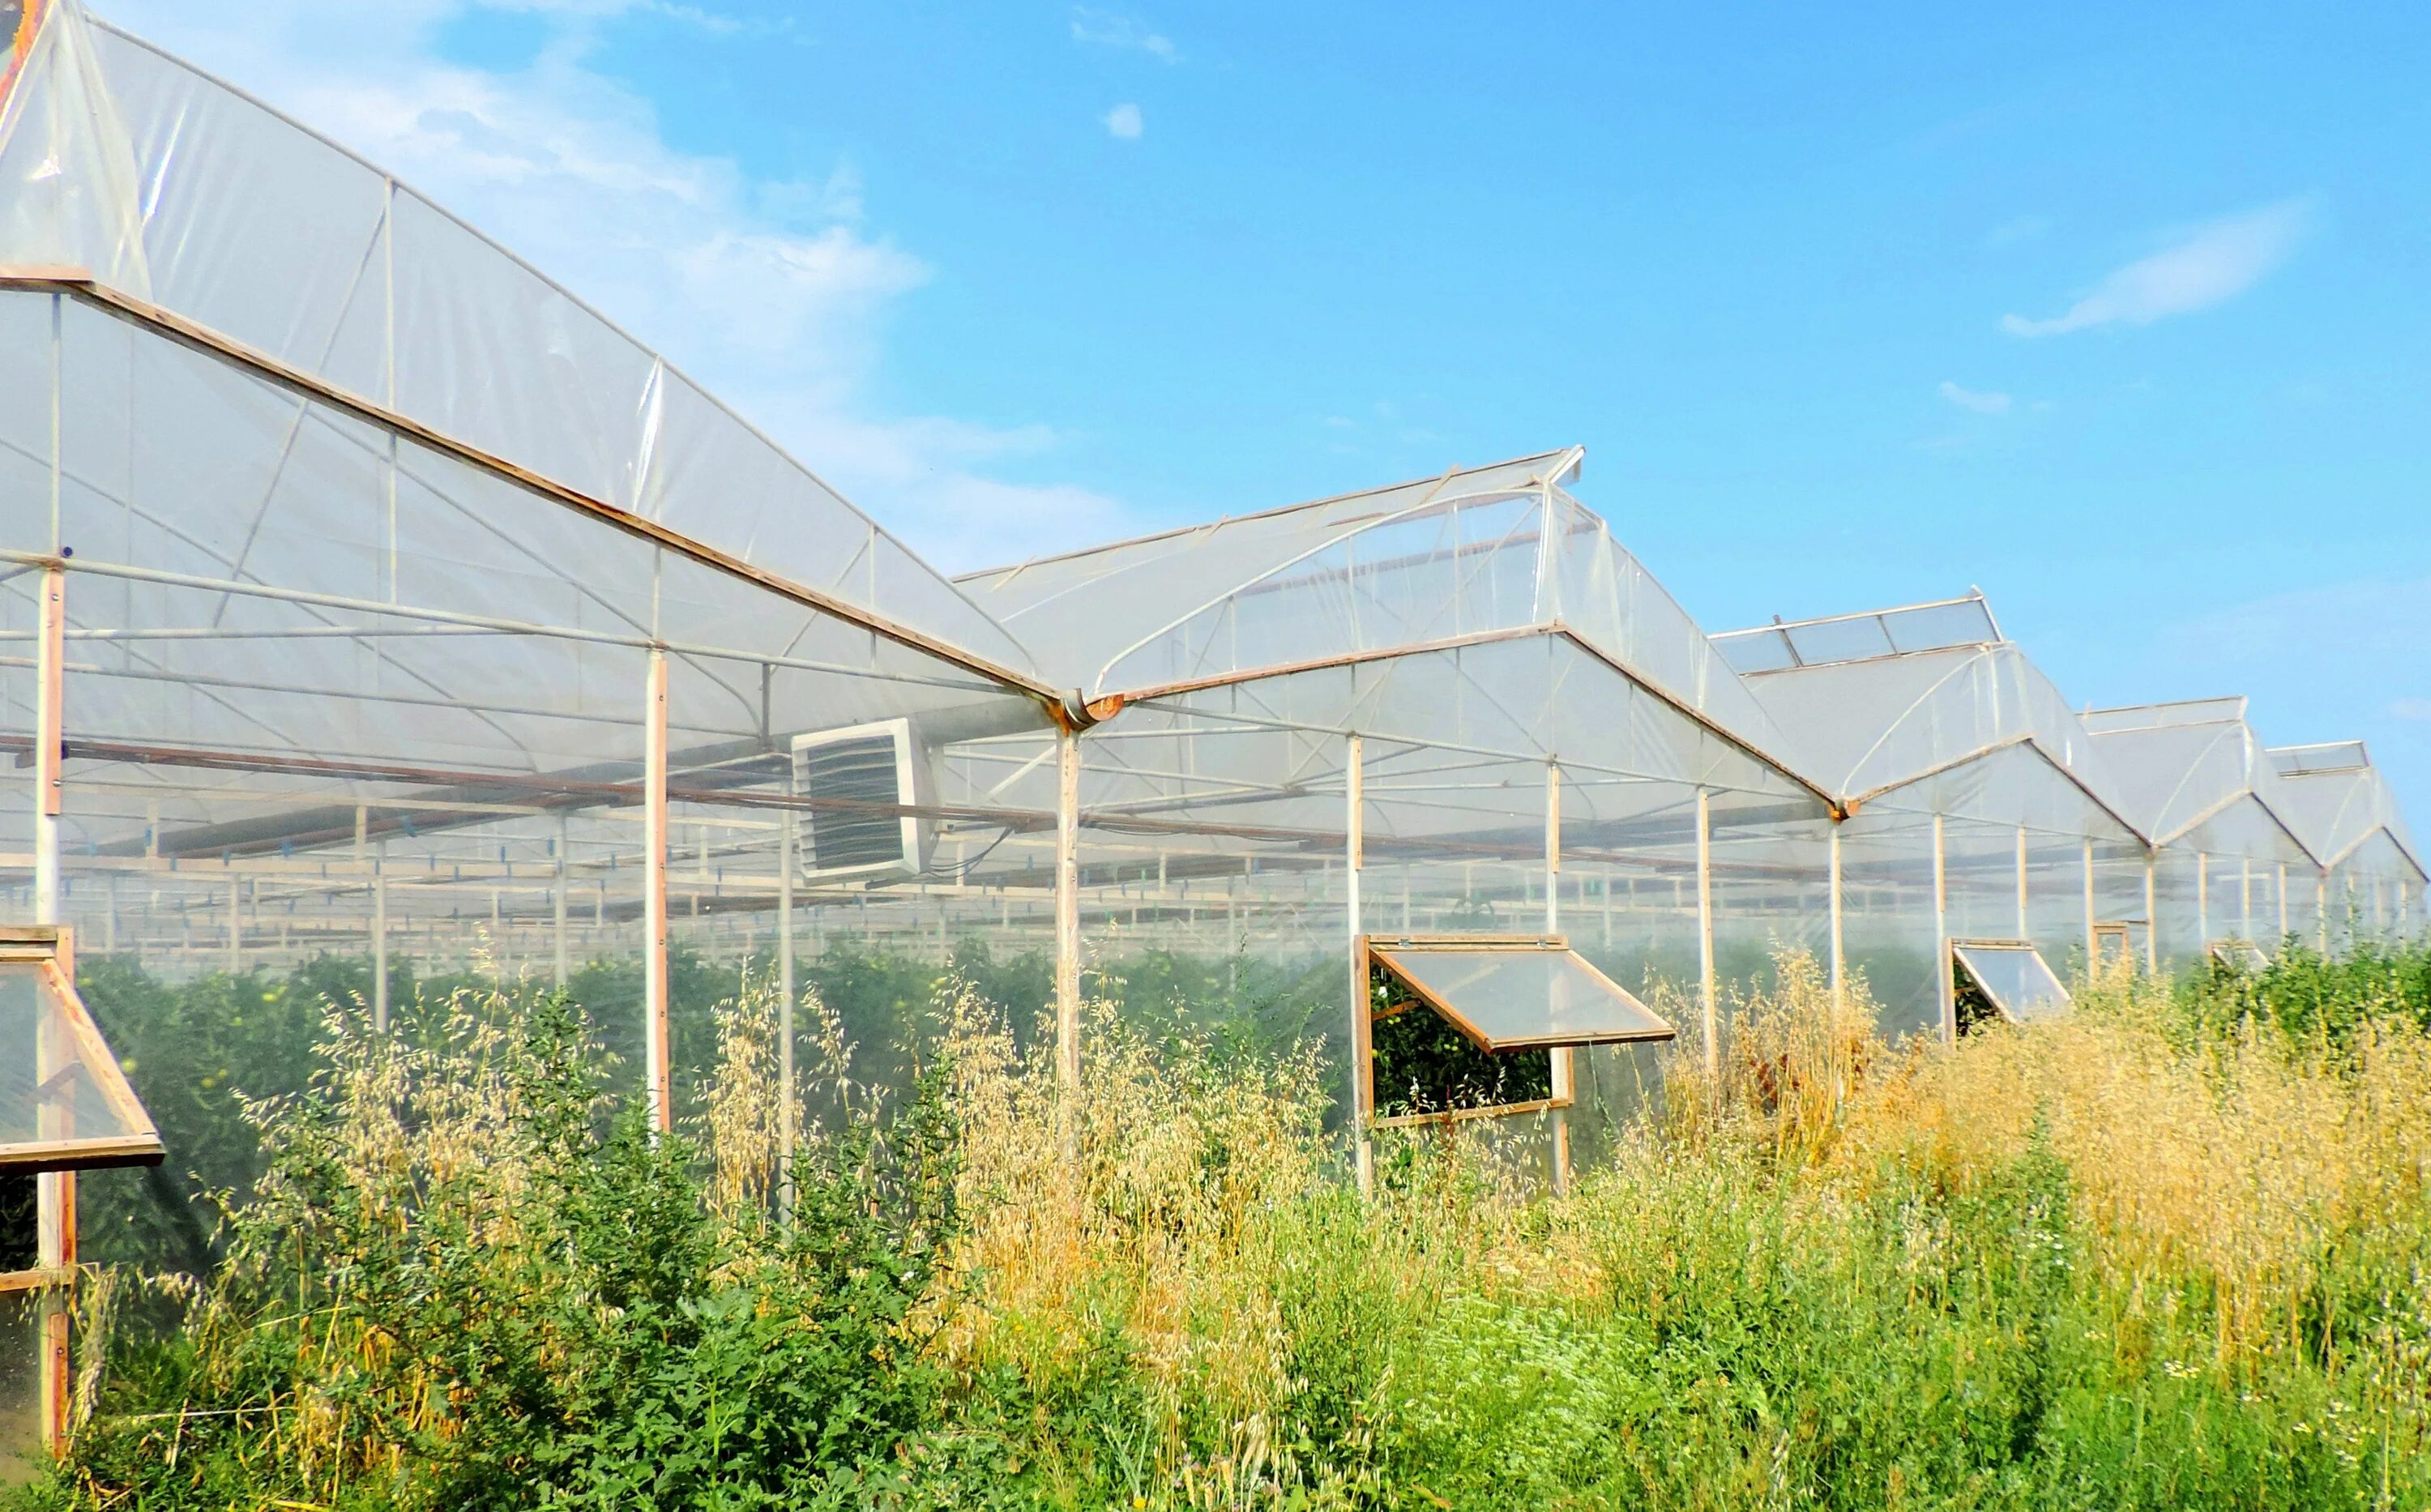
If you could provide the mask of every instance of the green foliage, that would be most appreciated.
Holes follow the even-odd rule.
[[[1275,1052],[1324,1023],[1339,963],[1290,970],[1153,953],[1106,967],[1083,1131],[1065,1156],[1048,1081],[1032,1078],[1046,963],[965,946],[944,980],[936,966],[839,945],[801,970],[864,1059],[857,1084],[829,1083],[794,1173],[795,1221],[720,1205],[706,1143],[650,1138],[629,1110],[629,1049],[598,1025],[637,978],[595,965],[562,999],[405,981],[394,1035],[364,1034],[347,965],[170,988],[112,963],[87,963],[89,988],[172,1141],[235,1191],[211,1279],[161,1339],[122,1332],[72,1459],[20,1499],[40,1507],[1463,1507],[2390,1508],[2431,1504],[2431,951],[2370,944],[2330,962],[2291,944],[2268,969],[2129,987],[2047,1033],[1991,1023],[1953,1052],[1830,1043],[1815,1137],[1783,1140],[1758,1107],[1617,1131],[1607,1160],[1557,1200],[1523,1191],[1464,1138],[1408,1140],[1363,1201],[1324,1122],[1319,1063],[1279,1076]],[[2143,1129],[2246,1099],[2260,1112],[2377,1120],[2334,1184],[2256,1190],[2238,1223],[2166,1171],[2121,1189],[2121,1169],[2221,1152],[2200,1123],[2138,1145]],[[936,1005],[957,990],[1008,1008],[1025,1061],[957,1082]],[[688,1112],[733,978],[688,962],[677,997]],[[2177,1100],[2071,1101],[2132,1072]],[[1380,1033],[1379,1092],[1417,1060]],[[1790,964],[1773,1003],[1814,973]]]
[[[74,1505],[745,1506],[811,1504],[931,1426],[941,1394],[915,1316],[953,1227],[954,1128],[932,1078],[898,1115],[863,1114],[799,1151],[795,1221],[710,1212],[687,1141],[649,1135],[636,1109],[601,1120],[606,1067],[582,1021],[558,998],[545,996],[504,1029],[497,1002],[458,994],[419,1039],[374,1036],[337,1017],[322,1041],[326,1066],[299,1097],[243,1106],[267,1157],[251,1198],[232,1207],[226,1262],[176,1335],[158,1346],[130,1341],[96,1418],[45,1496]]]
[[[1380,1016],[1370,1026],[1377,1112],[1385,1117],[1501,1106],[1545,1100],[1551,1096],[1551,1057],[1544,1050],[1490,1053],[1476,1047],[1390,973],[1380,966],[1371,969],[1371,998]]]
[[[2230,1035],[2252,1026],[2273,1031],[2293,1044],[2320,1040],[2346,1047],[2366,1025],[2398,1023],[2431,1031],[2431,940],[2388,940],[2364,936],[2341,955],[2328,958],[2299,938],[2289,937],[2259,971],[2215,960],[2175,984],[2174,1004],[2189,1031],[2202,1035]]]

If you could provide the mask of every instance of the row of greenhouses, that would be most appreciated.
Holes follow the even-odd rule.
[[[0,1349],[45,1352],[12,1418],[20,1438],[60,1420],[78,1168],[179,1161],[105,1050],[120,1029],[78,994],[76,962],[119,961],[167,985],[360,962],[366,1023],[387,1026],[402,982],[471,972],[545,987],[612,976],[634,990],[584,1004],[629,1056],[662,1128],[682,1112],[688,1014],[669,964],[759,965],[793,990],[830,960],[1039,963],[1022,1000],[1077,1084],[1086,999],[1152,1000],[1328,1048],[1351,1150],[1381,1125],[1487,1112],[1373,1084],[1370,1038],[1413,1004],[1473,1055],[1546,1058],[1545,1087],[1521,1106],[1565,1170],[1589,1109],[1643,1094],[1632,1044],[1674,1037],[1718,1051],[1723,993],[1792,948],[1868,983],[1891,1032],[1955,1035],[1964,997],[2020,1018],[2064,1008],[2071,975],[2114,958],[2148,970],[2422,927],[2427,878],[2392,796],[2359,744],[2266,747],[2240,698],[2077,709],[2005,638],[1982,596],[1707,634],[1577,496],[1584,455],[1564,449],[947,579],[698,385],[532,268],[377,167],[70,3],[20,5],[0,108],[0,727],[18,781],[0,819],[0,1002],[15,1033],[0,1151],[42,1183],[36,1264],[1,1279]]]

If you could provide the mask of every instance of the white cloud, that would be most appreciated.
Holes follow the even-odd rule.
[[[1137,140],[1143,135],[1144,122],[1140,108],[1132,102],[1115,105],[1102,119],[1103,125],[1111,135],[1121,140]]]
[[[649,103],[586,66],[595,30],[619,15],[670,16],[716,34],[713,13],[644,0],[258,0],[237,11],[178,0],[103,0],[109,18],[269,100],[416,185],[652,344],[924,553],[1023,556],[1122,532],[1118,504],[1064,484],[1002,482],[985,469],[1016,459],[1034,467],[1059,438],[1041,427],[991,428],[946,418],[882,413],[869,399],[891,309],[932,276],[929,261],[867,227],[862,178],[848,162],[787,181],[755,179],[730,159],[685,152],[667,143]],[[440,30],[487,6],[538,14],[546,39],[528,67],[496,72],[446,61],[435,43]],[[1025,530],[1017,550],[998,538]]]
[[[2116,270],[2060,316],[2035,320],[2013,313],[2003,317],[2002,328],[2013,336],[2027,337],[2054,335],[2118,323],[2144,326],[2170,316],[2202,311],[2237,295],[2267,277],[2290,256],[2310,226],[2310,201],[2297,198],[2209,223],[2159,252]]]
[[[2047,232],[2053,224],[2049,217],[2030,214],[2017,217],[1995,227],[1987,237],[1987,244],[1996,247],[2008,245],[2037,238]]]
[[[2012,407],[2012,395],[2003,392],[1985,392],[1969,390],[1950,380],[1943,380],[1936,391],[1941,398],[1960,408],[1983,414],[2000,414],[2007,412]]]
[[[1141,51],[1169,64],[1179,60],[1178,49],[1169,38],[1157,32],[1136,17],[1126,13],[1076,6],[1071,15],[1071,36],[1076,42],[1116,49]]]

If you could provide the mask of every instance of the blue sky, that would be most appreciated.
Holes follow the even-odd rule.
[[[243,8],[98,0],[99,8],[327,129],[458,208],[700,375],[919,548],[957,568],[1580,442],[1590,453],[1580,493],[1709,629],[1986,589],[2007,629],[2079,704],[2243,693],[2273,743],[2362,735],[2419,808],[2431,794],[2431,7],[1486,7],[664,4],[645,0],[266,0]]]

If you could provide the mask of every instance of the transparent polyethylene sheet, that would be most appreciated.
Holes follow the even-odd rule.
[[[1962,599],[1722,632],[1712,637],[1718,651],[1740,673],[1756,673],[1998,642],[2003,638],[1986,602],[1979,596]]]
[[[1971,944],[1953,947],[1953,953],[1998,1010],[2013,1021],[2024,1022],[2056,1016],[2071,1007],[2070,995],[2039,954],[2029,947]]]
[[[1559,630],[1637,680],[1763,752],[1778,750],[1780,734],[1686,613],[1614,538],[1606,524],[1562,490],[1581,455],[1557,452],[966,576],[960,582],[1028,644],[1059,680],[1101,697],[1280,673],[1318,664],[1378,657],[1464,639]],[[1340,712],[1320,722],[1338,727],[1352,716]]]
[[[51,12],[0,112],[0,265],[70,267],[574,491],[660,523],[759,567],[1023,674],[1031,670],[1021,647],[967,598],[781,450],[651,352],[511,254],[375,168],[212,78],[100,22],[70,0]]]
[[[2118,824],[2133,824],[2125,798],[2085,729],[2051,681],[2013,646],[1998,643],[1753,674],[1748,683],[1788,739],[1794,765],[1818,784],[1840,797],[1867,801],[1968,760],[2014,745],[2027,746],[2082,787],[2092,803],[2109,811]]]
[[[97,1064],[71,1018],[72,1010],[52,983],[46,966],[34,962],[0,961],[0,1166],[14,1169],[42,1168],[76,1156],[80,1147],[135,1139],[158,1146],[149,1124],[127,1117],[102,1086],[106,1078],[123,1094],[125,1084],[115,1064]]]
[[[1371,944],[1373,956],[1449,1012],[1490,1051],[1537,1047],[1669,1039],[1674,1036],[1671,1026],[1568,949],[1400,949]]]
[[[2290,848],[2303,863],[2319,864],[2304,848],[2290,821],[2289,787],[2271,764],[2259,739],[2242,718],[2242,700],[2209,700],[2202,704],[2094,712],[2087,717],[2097,748],[2120,782],[2132,818],[2159,845],[2174,844],[2233,807],[2250,802],[2284,832],[2282,842],[2258,832],[2246,836],[2251,854],[2279,859]]]
[[[2385,833],[2403,859],[2402,867],[2419,887],[2425,874],[2422,851],[2415,844],[2394,797],[2378,769],[2364,762],[2360,743],[2336,748],[2314,747],[2272,749],[2266,753],[2282,776],[2279,790],[2292,828],[2325,866],[2336,868],[2376,833]],[[2358,764],[2331,767],[2321,764],[2323,751],[2351,751]]]
[[[968,669],[641,537],[590,513],[68,294],[0,292],[0,382],[35,399],[0,412],[0,548],[36,555],[74,548],[65,575],[67,716],[77,812],[65,839],[72,854],[210,854],[258,844],[315,847],[353,839],[355,817],[297,807],[317,788],[342,805],[373,801],[379,818],[463,813],[462,804],[578,795],[590,806],[639,778],[648,639],[670,647],[670,757],[678,773],[780,748],[793,732],[909,714],[944,739],[1042,725],[1038,703]],[[55,363],[61,406],[57,458],[47,416]],[[11,698],[9,729],[30,732],[30,706]],[[92,759],[112,747],[125,752],[105,777]],[[116,809],[83,802],[86,790],[119,795]],[[30,637],[30,597],[9,629]]]

